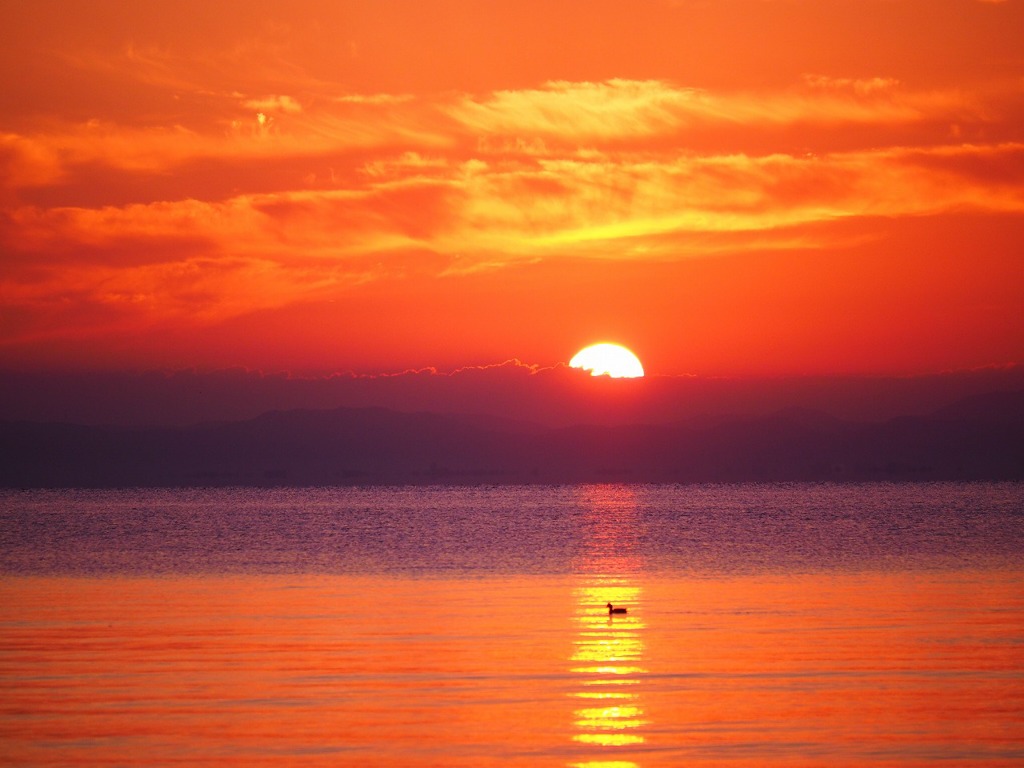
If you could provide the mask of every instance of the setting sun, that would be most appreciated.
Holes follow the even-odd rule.
[[[587,347],[578,352],[572,359],[569,364],[572,368],[579,368],[590,371],[592,376],[606,375],[616,378],[636,378],[645,376],[642,364],[635,354],[628,349],[620,345],[611,343],[599,343]]]

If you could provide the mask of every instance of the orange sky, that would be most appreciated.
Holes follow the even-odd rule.
[[[517,358],[539,366],[564,362],[585,343],[610,338],[636,350],[649,373],[719,375],[919,373],[1024,362],[1024,2],[965,0],[668,0],[657,2],[446,2],[229,2],[123,3],[11,2],[0,5],[0,80],[0,367],[129,369],[239,366],[304,373],[482,365]]]

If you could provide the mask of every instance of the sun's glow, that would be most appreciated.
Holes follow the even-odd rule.
[[[632,378],[643,377],[645,373],[642,364],[635,354],[628,349],[620,345],[611,343],[599,343],[587,347],[578,352],[570,361],[570,367],[579,368],[590,371],[592,376],[606,375],[616,378]]]

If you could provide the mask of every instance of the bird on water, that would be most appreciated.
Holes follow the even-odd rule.
[[[615,607],[609,602],[607,605],[609,615],[616,614],[627,614],[627,609],[622,607]]]

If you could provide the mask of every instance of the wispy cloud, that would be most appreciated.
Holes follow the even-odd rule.
[[[201,124],[181,113],[179,119],[143,125],[97,119],[62,125],[47,121],[37,131],[5,134],[0,143],[9,170],[3,182],[8,188],[54,184],[97,166],[165,174],[197,161],[311,159],[330,159],[358,153],[375,152],[369,162],[390,163],[401,153],[439,154],[448,159],[548,156],[567,158],[585,148],[602,152],[672,153],[684,150],[701,154],[793,151],[800,141],[817,149],[852,148],[861,133],[870,146],[903,145],[916,138],[933,145],[938,137],[972,141],[983,135],[989,141],[1021,139],[999,114],[1001,93],[986,102],[959,92],[913,92],[887,77],[857,80],[807,76],[801,87],[774,93],[715,93],[653,81],[614,80],[598,83],[553,82],[542,88],[469,96],[439,95],[434,98],[381,94],[350,94],[304,99],[293,94],[247,95],[236,92],[204,95],[203,109],[213,116]],[[1018,102],[1022,91],[1019,84],[1010,88]]]
[[[704,89],[682,88],[665,82],[616,80],[597,83],[550,82],[542,89],[498,92],[479,99],[467,98],[447,108],[450,115],[470,129],[487,134],[539,137],[586,144],[620,142],[642,142],[658,136],[674,136],[685,144],[688,130],[709,125],[739,125],[748,129],[769,128],[793,124],[815,124],[848,127],[852,124],[874,124],[886,126],[949,119],[954,116],[979,118],[981,109],[974,99],[958,92],[919,93],[902,89],[897,81],[890,78],[840,79],[809,75],[804,77],[804,87],[769,93],[715,93]]]
[[[730,251],[836,245],[827,223],[857,217],[932,215],[954,210],[1024,213],[1024,139],[1004,110],[1021,98],[1021,84],[1001,85],[990,94],[913,90],[889,77],[843,78],[809,75],[785,91],[739,93],[689,88],[658,80],[556,81],[537,88],[474,94],[358,94],[282,81],[248,94],[208,87],[195,63],[184,68],[158,51],[130,50],[137,76],[152,85],[202,97],[213,117],[142,124],[104,120],[56,124],[0,135],[4,212],[0,234],[9,259],[0,282],[0,297],[11,307],[53,306],[54,297],[107,308],[101,322],[128,315],[151,322],[216,320],[329,295],[380,277],[470,272],[528,260],[573,257],[613,259],[678,259]],[[196,178],[186,196],[112,203],[99,179],[114,171],[129,175],[136,186],[157,189],[173,180]],[[64,189],[86,189],[72,202],[59,202]]]
[[[272,95],[258,98],[251,98],[243,100],[243,105],[249,109],[264,112],[298,113],[302,111],[301,105],[293,97],[286,95]]]
[[[619,259],[682,258],[729,250],[816,247],[830,239],[827,231],[800,228],[856,216],[921,216],[953,210],[1024,212],[1024,179],[1018,171],[994,183],[985,170],[1024,166],[1024,144],[991,147],[950,146],[926,150],[900,148],[817,157],[767,156],[682,157],[654,160],[607,158],[541,160],[531,165],[501,166],[474,161],[451,165],[408,156],[387,169],[376,168],[363,189],[244,195],[215,203],[193,200],[93,209],[18,209],[11,214],[4,232],[5,248],[32,256],[10,263],[3,290],[5,304],[31,304],[73,286],[78,297],[157,320],[214,320],[322,296],[365,281],[404,274],[410,269],[436,274],[472,271],[527,259],[578,256]]]

